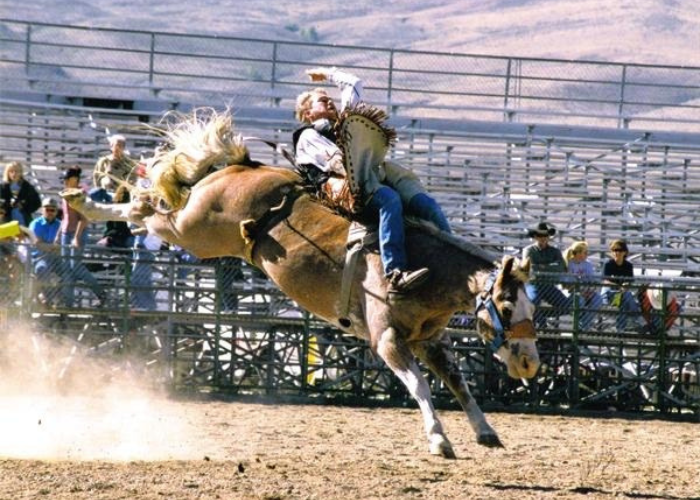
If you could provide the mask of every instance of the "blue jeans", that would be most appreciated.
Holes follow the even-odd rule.
[[[594,319],[603,304],[603,299],[601,294],[596,291],[592,291],[585,295],[581,295],[582,302],[580,320],[579,324],[580,330],[586,331],[589,330]]]
[[[40,290],[44,295],[50,304],[55,305],[72,306],[73,300],[73,296],[72,291],[69,287],[57,282],[61,282],[70,279],[71,268],[67,260],[62,259],[59,255],[52,253],[46,253],[35,259],[34,270],[35,274],[40,286]],[[51,284],[52,276],[55,276],[55,282]]]
[[[419,193],[412,197],[408,204],[407,213],[414,215],[424,220],[431,222],[436,225],[439,229],[448,233],[452,232],[448,221],[441,208],[433,198],[424,193]]]
[[[556,285],[542,282],[528,282],[525,286],[525,290],[528,297],[533,304],[537,307],[543,300],[552,306],[552,314],[559,315],[570,313],[573,307],[574,295],[566,296]],[[541,310],[539,307],[535,310],[534,318],[536,326],[540,328],[546,326],[546,312]],[[579,305],[582,299],[579,296]]]
[[[370,215],[378,215],[379,221],[379,243],[381,258],[385,274],[389,274],[395,270],[407,270],[407,258],[405,248],[405,237],[402,202],[398,193],[387,186],[381,186],[373,195],[366,208]]]
[[[92,290],[96,297],[102,300],[105,296],[105,292],[96,279],[87,269],[81,261],[70,261],[63,257],[50,253],[45,253],[37,261],[35,265],[35,272],[39,281],[47,282],[50,274],[55,274],[62,283],[60,286],[60,294],[64,305],[68,307],[72,307],[74,303],[75,283],[79,281],[83,281]],[[50,300],[57,298],[58,292],[55,290],[45,294]]]
[[[642,324],[641,313],[641,309],[637,301],[632,292],[628,291],[621,292],[613,288],[604,287],[602,291],[603,298],[606,304],[618,306],[619,310],[616,321],[616,327],[617,331],[623,331],[627,329],[628,322],[641,326]],[[618,293],[622,295],[619,296],[619,306],[614,298]]]
[[[94,188],[89,191],[89,196],[92,201],[103,203],[112,203],[112,196],[103,188]]]
[[[134,262],[132,270],[131,282],[133,289],[131,296],[131,304],[133,308],[148,310],[155,310],[157,306],[153,286],[153,262],[156,260],[154,254],[144,246],[144,242],[146,235],[140,235],[135,237],[134,258]]]
[[[61,243],[61,255],[65,262],[69,263],[71,271],[71,283],[69,287],[69,291],[72,297],[74,292],[73,284],[77,281],[82,281],[88,285],[96,296],[102,298],[105,293],[94,276],[84,265],[81,258],[83,253],[82,248],[87,243],[87,233],[85,230],[82,234],[80,243],[81,247],[74,247],[70,245],[76,233],[72,232],[62,232],[60,241]],[[68,256],[71,259],[67,260]]]

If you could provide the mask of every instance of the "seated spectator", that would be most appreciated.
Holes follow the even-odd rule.
[[[36,244],[37,238],[29,228],[19,225],[17,221],[0,224],[0,307],[5,306],[22,298],[23,272],[28,260],[27,249],[28,244]],[[0,204],[0,219],[5,215],[4,205]]]
[[[93,181],[94,187],[90,194],[91,198],[96,201],[109,202],[98,199],[106,194],[111,196],[119,186],[121,181],[125,181],[131,184],[136,181],[136,172],[137,162],[131,158],[126,150],[126,138],[122,135],[116,134],[109,137],[109,142],[111,153],[98,159],[93,171]]]
[[[58,209],[58,204],[54,198],[45,198],[42,204],[42,216],[32,221],[29,228],[36,237],[36,245],[32,252],[34,271],[40,286],[38,297],[40,301],[46,305],[72,307],[74,299],[73,294],[73,283],[84,278],[79,268],[73,268],[67,259],[60,257],[60,248],[56,243],[61,223],[57,217]],[[95,281],[95,286],[90,286],[100,302],[104,302],[104,292]],[[61,281],[68,284],[65,286],[61,285]]]
[[[627,258],[629,250],[626,241],[617,239],[611,242],[609,246],[611,258],[605,262],[603,269],[604,283],[602,294],[605,303],[619,309],[616,322],[616,328],[618,332],[626,330],[629,322],[633,323],[637,330],[646,330],[641,315],[641,309],[633,293],[628,288],[634,278],[634,266]]]
[[[21,226],[29,226],[33,218],[33,213],[40,209],[41,203],[40,197],[35,187],[24,178],[23,165],[19,162],[12,162],[7,164],[4,171],[2,183],[0,185],[0,198],[5,214],[3,218],[0,222],[18,221]]]
[[[531,279],[526,286],[528,297],[536,307],[544,301],[552,306],[552,313],[557,316],[563,314],[570,313],[573,305],[573,296],[567,296],[557,285],[556,276],[546,276],[551,273],[564,273],[568,270],[560,249],[550,245],[550,238],[556,234],[556,228],[545,222],[540,222],[537,226],[528,230],[528,235],[536,241],[523,249],[522,258],[531,262]],[[546,328],[546,314],[538,307],[534,317],[537,328]]]
[[[567,269],[569,273],[578,277],[579,281],[584,283],[588,280],[595,279],[598,275],[595,271],[593,265],[588,259],[589,254],[588,245],[585,241],[578,241],[569,246],[565,254],[565,259],[567,263]],[[596,315],[603,303],[602,295],[592,286],[582,285],[577,289],[583,300],[579,326],[581,331],[588,331]]]
[[[127,222],[123,221],[106,221],[103,236],[96,244],[106,248],[121,248],[125,249],[132,248],[134,244],[134,237]],[[117,190],[114,196],[114,203],[127,203],[130,199],[129,190],[124,186],[120,186]]]

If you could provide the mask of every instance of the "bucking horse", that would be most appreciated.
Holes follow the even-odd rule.
[[[126,220],[201,258],[231,256],[243,258],[264,272],[281,290],[303,308],[345,332],[365,340],[409,390],[421,409],[431,453],[452,459],[456,456],[432,403],[430,389],[416,362],[420,360],[447,385],[463,408],[481,446],[502,447],[500,439],[486,419],[469,390],[445,336],[445,328],[456,311],[474,312],[480,337],[507,367],[508,374],[516,379],[534,377],[540,365],[532,317],[535,309],[524,291],[529,265],[507,255],[499,262],[495,255],[454,236],[447,234],[428,224],[407,224],[406,243],[409,260],[414,266],[430,268],[430,278],[419,288],[402,295],[390,294],[377,249],[371,245],[361,246],[351,267],[347,258],[351,221],[303,188],[301,176],[291,168],[269,166],[251,160],[245,140],[235,132],[230,114],[211,110],[199,110],[172,121],[160,131],[167,145],[157,149],[146,170],[151,183],[150,190],[132,192],[132,201],[125,204],[101,204],[89,200],[82,191],[72,190],[61,193],[70,205],[93,220]]]

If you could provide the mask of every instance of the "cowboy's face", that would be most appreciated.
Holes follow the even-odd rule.
[[[338,115],[337,110],[333,101],[329,96],[319,93],[314,93],[310,106],[307,110],[305,116],[309,122],[313,122],[319,119],[328,119],[332,121],[337,120]]]
[[[549,242],[549,236],[547,235],[535,235],[534,238],[538,247],[543,248],[547,247]]]

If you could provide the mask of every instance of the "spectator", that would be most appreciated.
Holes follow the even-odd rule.
[[[603,303],[602,295],[592,286],[585,284],[586,280],[590,281],[597,276],[592,263],[588,259],[589,250],[588,245],[585,241],[578,241],[569,246],[565,253],[565,257],[568,272],[578,278],[579,283],[584,282],[578,289],[583,301],[579,325],[581,331],[588,331],[597,313],[600,309]]]
[[[396,163],[385,161],[379,165],[356,165],[358,172],[359,193],[354,193],[359,199],[350,201],[347,195],[351,188],[348,182],[340,148],[336,145],[334,127],[339,117],[337,107],[324,89],[318,88],[298,95],[295,114],[303,126],[293,133],[296,160],[301,172],[319,193],[335,203],[351,209],[356,202],[364,208],[365,213],[379,218],[380,252],[385,274],[390,284],[389,291],[406,292],[421,285],[429,276],[427,267],[409,271],[405,248],[404,211],[432,222],[443,231],[450,232],[450,226],[438,204],[428,195],[415,174]],[[313,82],[328,80],[341,88],[341,111],[361,103],[362,83],[356,76],[334,69],[317,68],[307,71]]]
[[[131,279],[131,283],[133,291],[130,302],[133,308],[139,310],[156,310],[157,306],[156,299],[156,293],[154,289],[153,272],[154,274],[153,264],[155,261],[155,253],[162,247],[162,240],[155,235],[150,234],[144,229],[139,229],[138,231],[134,231],[135,235],[134,240],[134,255]]]
[[[109,141],[111,153],[100,158],[95,165],[93,173],[93,181],[94,187],[90,194],[91,198],[96,201],[109,202],[99,198],[104,196],[105,193],[111,196],[119,186],[121,181],[125,181],[131,184],[136,181],[136,176],[135,171],[137,166],[137,162],[129,157],[126,147],[126,139],[123,135],[117,134],[109,137]],[[104,190],[103,194],[100,190]]]
[[[33,220],[29,228],[36,237],[36,245],[32,253],[34,264],[34,271],[41,286],[39,297],[41,302],[48,305],[72,307],[74,300],[74,282],[84,280],[99,299],[100,303],[104,302],[105,297],[104,292],[87,270],[82,265],[74,267],[64,258],[60,256],[59,247],[56,243],[60,231],[61,221],[57,218],[58,204],[55,199],[49,197],[44,199],[42,203],[42,216]],[[59,285],[61,281],[66,282],[68,285]]]
[[[85,216],[71,207],[66,200],[62,200],[62,211],[63,217],[61,225],[60,237],[58,241],[62,246],[62,254],[65,256],[75,252],[71,252],[71,248],[80,249],[84,247],[87,241],[88,231],[87,233],[88,220]],[[65,189],[70,189],[81,188],[80,183],[80,178],[82,174],[81,168],[77,166],[71,166],[62,173],[61,178]]]
[[[145,228],[131,229],[134,236],[134,254],[131,281],[133,292],[130,299],[131,306],[135,309],[142,310],[155,310],[157,306],[153,278],[153,263],[155,259],[155,252],[161,249],[163,242],[157,235],[149,234]],[[146,190],[152,186],[145,169],[139,169],[136,183],[137,187]]]
[[[238,311],[238,294],[234,286],[234,282],[243,280],[242,264],[240,258],[230,257],[221,257],[210,259],[214,264],[216,284],[220,299],[220,310],[225,313]]]
[[[123,221],[106,221],[103,236],[96,244],[106,248],[121,248],[125,249],[132,248],[134,244],[134,237],[127,222]],[[124,186],[120,186],[116,191],[114,197],[114,203],[128,203],[130,199],[129,190]]]
[[[70,206],[64,198],[62,202],[62,211],[63,217],[58,241],[61,245],[61,254],[65,259],[70,257],[69,261],[72,271],[71,275],[73,283],[77,281],[82,281],[90,287],[102,303],[105,298],[105,293],[95,277],[87,268],[82,261],[83,251],[88,239],[88,233],[87,229],[89,221],[85,216]],[[76,165],[65,170],[61,177],[63,181],[65,190],[78,188],[83,189],[80,185],[80,180],[82,173],[82,169]],[[69,290],[73,295],[73,285]]]
[[[526,291],[529,298],[536,307],[544,301],[552,306],[552,314],[559,316],[571,312],[573,301],[573,296],[567,296],[557,285],[556,276],[549,276],[550,273],[565,273],[567,269],[566,263],[560,250],[550,244],[550,238],[556,234],[556,228],[545,222],[540,222],[537,226],[528,230],[528,235],[536,241],[523,249],[522,256],[524,260],[530,260],[532,278],[526,285]],[[536,326],[541,329],[546,327],[546,313],[538,307],[534,316]]]
[[[41,207],[41,199],[35,187],[24,178],[24,168],[22,163],[16,161],[7,164],[4,171],[2,184],[0,184],[0,195],[5,213],[4,217],[0,222],[8,222],[14,220],[18,221],[21,226],[29,226],[32,220],[34,213]]]
[[[626,330],[630,321],[634,324],[636,330],[641,331],[646,330],[641,314],[641,309],[634,295],[628,288],[634,279],[634,266],[627,258],[629,251],[626,241],[618,239],[611,242],[609,246],[611,258],[605,262],[603,270],[604,282],[604,287],[602,291],[603,298],[605,303],[619,309],[616,322],[616,328],[618,332]]]
[[[22,299],[23,272],[28,260],[27,251],[27,243],[36,244],[36,237],[30,229],[20,225],[16,220],[6,223],[0,223],[0,307],[5,307],[18,299]],[[0,204],[0,221],[5,214],[4,204]]]

